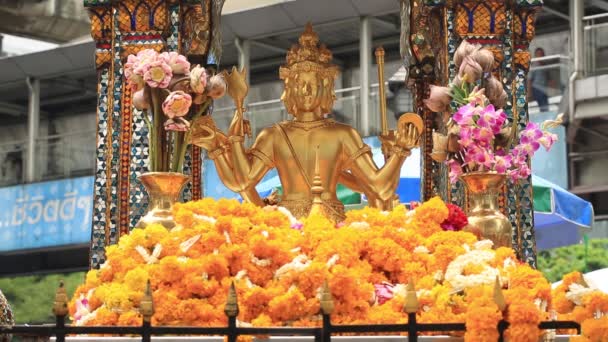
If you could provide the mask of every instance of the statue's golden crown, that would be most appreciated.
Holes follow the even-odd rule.
[[[300,72],[314,71],[325,77],[336,77],[339,70],[337,66],[331,64],[332,54],[330,50],[323,44],[319,45],[319,38],[316,32],[313,31],[311,23],[307,23],[305,30],[299,38],[299,44],[294,44],[288,51],[286,59],[286,65],[280,67],[279,73],[281,79],[286,79],[291,77]]]

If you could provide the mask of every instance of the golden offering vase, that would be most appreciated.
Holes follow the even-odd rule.
[[[468,205],[467,214],[469,223],[463,230],[473,233],[481,239],[488,239],[494,242],[494,248],[503,247],[513,248],[512,241],[513,228],[508,218],[501,212],[498,201],[499,195],[506,180],[506,175],[493,172],[474,172],[463,174],[461,178],[467,188],[467,199]]]
[[[146,189],[149,196],[148,212],[137,224],[137,228],[143,228],[151,224],[157,223],[162,225],[169,230],[176,225],[173,219],[172,212],[173,205],[178,201],[184,187],[190,178],[182,173],[166,172],[149,172],[140,176],[139,179]]]

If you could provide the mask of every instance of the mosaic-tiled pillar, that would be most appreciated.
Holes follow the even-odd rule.
[[[422,100],[429,96],[420,96],[426,93],[418,89],[425,89],[431,84],[447,85],[449,80],[455,78],[457,71],[452,59],[456,49],[462,40],[481,45],[492,51],[496,58],[494,75],[502,81],[509,98],[505,111],[515,127],[522,130],[528,122],[527,94],[526,81],[530,58],[528,47],[534,33],[534,24],[535,14],[542,5],[542,0],[404,0],[413,4],[411,12],[412,33],[409,38],[415,55],[417,50],[431,52],[434,57],[433,77],[424,76],[421,72],[422,77],[414,73],[417,106],[424,115],[427,133],[422,145],[424,155],[422,169],[423,199],[439,194],[446,200],[467,207],[464,185],[460,183],[450,185],[445,166],[432,161],[428,155],[432,148],[432,139],[429,132],[435,130],[445,133],[445,128],[437,118],[439,114],[424,112]],[[519,253],[520,258],[532,265],[536,265],[536,246],[534,234],[533,200],[531,178],[518,183],[505,186],[501,198],[502,207],[514,227],[513,246]],[[420,26],[421,16],[426,17],[427,24]]]
[[[138,179],[141,174],[148,171],[148,132],[141,113],[131,106],[131,92],[125,81],[122,66],[128,55],[136,53],[144,49],[153,49],[157,51],[177,51],[188,56],[192,64],[215,64],[221,51],[221,38],[214,22],[218,22],[224,0],[83,0],[91,20],[91,33],[96,45],[95,58],[98,77],[97,139],[93,224],[90,257],[90,267],[95,269],[105,261],[104,247],[117,243],[120,236],[128,233],[146,210],[148,201],[147,195]],[[184,200],[198,199],[201,195],[201,150],[194,146],[188,151],[184,169],[184,173],[192,175],[192,180],[187,186],[183,195]]]

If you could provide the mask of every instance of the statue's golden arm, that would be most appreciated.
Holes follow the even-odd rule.
[[[368,147],[363,142],[359,134],[353,129],[348,132],[342,139],[344,149],[350,159],[347,166],[356,182],[363,183],[360,187],[370,199],[370,204],[374,206],[390,207],[399,181],[399,177],[402,165],[409,153],[406,149],[396,148],[382,168],[378,168],[374,162]],[[385,204],[374,205],[374,202]]]
[[[214,163],[220,179],[225,186],[232,191],[238,192],[245,201],[250,202],[259,206],[264,206],[264,203],[254,186],[244,187],[242,183],[237,181],[234,170],[229,160],[230,156],[228,152],[225,151],[214,159]]]
[[[387,161],[382,168],[378,168],[374,162],[370,154],[367,153],[360,156],[354,160],[350,168],[353,175],[364,182],[374,196],[367,196],[373,198],[375,197],[382,201],[388,202],[392,200],[398,185],[400,172],[402,165],[406,158],[406,154],[393,154]]]
[[[376,198],[374,194],[369,187],[367,187],[365,183],[361,182],[351,173],[343,170],[339,176],[338,183],[343,185],[355,192],[362,193],[366,196],[369,203],[375,203]]]

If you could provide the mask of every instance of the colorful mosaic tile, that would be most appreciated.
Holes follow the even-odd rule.
[[[95,198],[94,201],[91,244],[90,251],[90,268],[97,268],[105,259],[104,249],[105,245],[107,194],[107,163],[106,158],[108,147],[108,103],[109,77],[110,72],[108,68],[100,69],[98,85],[97,122],[98,122],[96,142],[96,165],[94,189]]]

